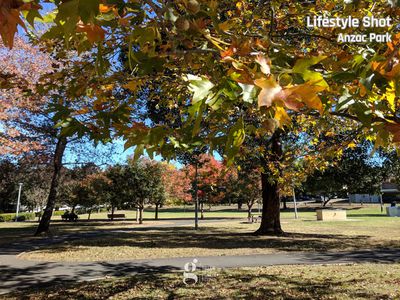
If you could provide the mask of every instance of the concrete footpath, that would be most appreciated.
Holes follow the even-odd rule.
[[[51,284],[58,282],[73,282],[93,280],[111,276],[128,276],[137,274],[161,272],[173,272],[182,271],[185,264],[193,261],[194,257],[144,260],[101,262],[70,263],[64,262],[40,262],[21,260],[14,255],[2,255],[0,261],[0,294],[8,293],[14,290]],[[387,249],[376,251],[360,251],[329,253],[290,253],[259,255],[229,256],[216,256],[196,257],[199,265],[221,268],[250,267],[278,265],[310,264],[365,263],[391,263],[400,262],[400,250]]]

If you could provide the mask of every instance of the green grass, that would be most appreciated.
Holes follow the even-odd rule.
[[[317,299],[330,299],[344,300],[357,299],[400,299],[400,264],[387,265],[383,264],[361,264],[359,265],[280,266],[236,269],[228,270],[218,270],[200,274],[208,276],[208,281],[186,286],[182,280],[182,273],[168,273],[136,276],[117,279],[108,279],[86,283],[53,285],[46,289],[33,289],[2,296],[0,299],[55,299],[59,300],[76,299],[195,299]]]

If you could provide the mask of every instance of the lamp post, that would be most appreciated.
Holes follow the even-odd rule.
[[[296,189],[292,188],[293,198],[294,205],[295,219],[299,219],[298,218],[297,203],[295,194],[295,190]]]
[[[18,217],[20,206],[20,202],[22,187],[23,183],[19,183],[19,187],[18,198],[17,202],[16,215],[15,221],[17,222],[18,221]]]
[[[196,159],[195,170],[195,180],[194,184],[195,202],[195,230],[198,230],[198,210],[199,206],[198,189],[198,162]]]

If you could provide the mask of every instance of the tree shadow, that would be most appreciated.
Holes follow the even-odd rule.
[[[26,289],[53,287],[56,285],[68,286],[70,284],[87,280],[93,280],[106,277],[130,276],[142,274],[148,277],[155,277],[155,274],[162,274],[174,272],[181,269],[175,266],[164,265],[160,266],[143,263],[116,263],[112,264],[106,263],[89,263],[77,265],[71,265],[67,266],[62,264],[46,262],[22,268],[15,267],[11,265],[0,265],[0,294],[10,292],[16,290],[20,291]],[[66,295],[59,294],[56,299],[72,299],[63,297]],[[114,289],[109,291],[111,296],[118,291]],[[23,292],[18,299],[24,299]]]
[[[133,247],[141,249],[156,248],[167,249],[188,248],[229,250],[234,249],[257,249],[269,249],[277,251],[293,252],[310,251],[336,251],[371,247],[371,237],[364,235],[351,236],[336,234],[302,233],[288,233],[281,237],[269,236],[255,236],[248,233],[232,232],[216,227],[203,228],[197,231],[186,227],[159,227],[155,228],[149,227],[140,228],[103,230],[99,233],[72,236],[58,244],[53,243],[49,246],[43,244],[39,247],[42,252],[51,253],[58,253],[66,251],[79,251],[86,248],[95,247]],[[380,247],[400,247],[400,242],[394,240],[379,244]]]

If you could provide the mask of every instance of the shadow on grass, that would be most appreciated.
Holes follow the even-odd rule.
[[[50,287],[51,293],[55,299],[78,299],[67,293],[53,294],[56,289],[63,289],[69,285],[84,280],[97,279],[109,276],[128,276],[145,274],[140,278],[155,278],[156,274],[173,272],[180,269],[172,266],[155,266],[142,263],[141,264],[129,263],[131,264],[121,263],[110,264],[106,263],[86,263],[84,268],[80,268],[76,266],[72,265],[68,267],[57,263],[46,262],[34,265],[30,267],[19,268],[9,265],[0,266],[0,293],[8,292],[16,289],[19,291],[30,288],[33,293],[38,291],[35,287],[43,288]],[[106,292],[111,296],[122,291],[120,288],[114,287]],[[17,299],[32,299],[24,293],[17,293]],[[49,294],[47,292],[44,296],[48,299]],[[79,299],[87,299],[84,297],[79,297]],[[92,298],[88,297],[92,299],[101,299],[96,297]]]
[[[141,227],[143,228],[102,230],[102,235],[79,236],[69,239],[64,243],[59,244],[48,247],[41,247],[41,250],[47,253],[57,253],[67,251],[81,251],[85,248],[96,247],[116,247],[157,248],[165,249],[184,248],[227,249],[225,250],[244,248],[248,249],[265,248],[281,251],[325,251],[370,248],[370,236],[363,235],[351,236],[336,234],[298,233],[288,233],[284,236],[280,237],[266,236],[255,236],[248,233],[233,232],[215,227],[202,228],[197,231],[184,227],[175,227],[159,228]],[[378,246],[387,248],[400,246],[399,241],[386,241],[385,243],[381,242]]]

